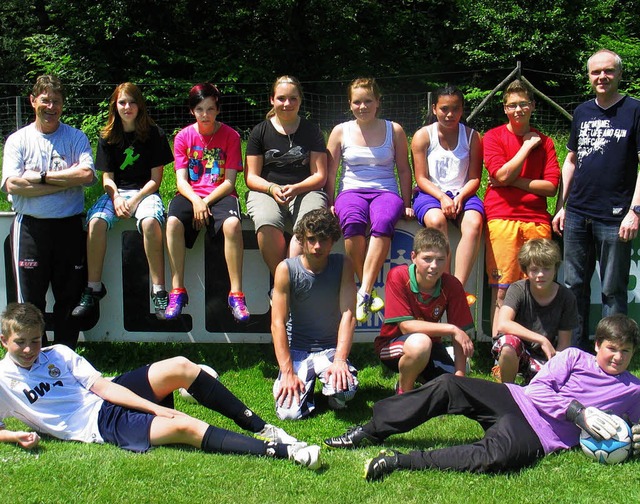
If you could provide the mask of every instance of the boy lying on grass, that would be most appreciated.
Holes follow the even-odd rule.
[[[40,311],[30,303],[8,305],[2,316],[0,340],[7,353],[0,363],[0,420],[13,416],[38,432],[10,431],[0,422],[0,442],[16,442],[25,449],[35,449],[40,438],[37,432],[44,433],[59,439],[102,443],[106,442],[134,452],[146,452],[153,446],[172,444],[186,444],[208,452],[262,455],[277,458],[287,458],[312,469],[320,468],[319,447],[300,442],[280,428],[269,424],[253,412],[214,377],[184,357],[176,357],[154,363],[116,377],[112,380],[105,379],[88,361],[62,344],[41,349],[44,320]],[[209,425],[205,422],[173,409],[173,391],[183,387],[201,404],[230,418],[240,427],[254,434],[258,439]]]
[[[380,443],[391,435],[406,432],[434,417],[446,414],[459,414],[478,421],[485,431],[484,437],[475,443],[425,451],[415,451],[405,454],[394,451],[383,451],[365,464],[365,479],[377,480],[398,469],[422,470],[434,469],[489,473],[515,471],[531,465],[547,454],[578,445],[581,428],[597,439],[609,439],[617,432],[617,424],[608,413],[629,418],[633,423],[634,454],[640,450],[640,379],[628,372],[627,368],[640,337],[640,331],[636,322],[625,315],[617,314],[601,320],[596,329],[595,356],[573,347],[560,352],[547,362],[527,386],[497,383],[485,380],[445,374],[412,391],[381,400],[374,405],[372,421],[363,426],[352,427],[342,436],[326,439],[324,443],[333,448],[350,448]]]

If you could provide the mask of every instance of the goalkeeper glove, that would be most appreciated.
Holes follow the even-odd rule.
[[[572,400],[569,407],[566,412],[566,419],[572,422],[585,431],[591,436],[597,440],[606,440],[611,438],[616,434],[618,426],[616,421],[608,414],[594,407],[584,407],[581,403],[576,400]],[[639,443],[640,441],[640,429],[639,431]]]

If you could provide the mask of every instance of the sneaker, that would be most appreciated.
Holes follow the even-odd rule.
[[[346,409],[347,407],[346,402],[344,399],[336,397],[337,396],[329,396],[328,399],[328,407],[333,410],[339,410]]]
[[[186,289],[182,288],[178,288],[170,290],[168,304],[165,310],[165,319],[173,319],[177,317],[181,314],[182,308],[187,305],[189,300],[188,295]]]
[[[151,291],[151,299],[153,303],[155,311],[156,317],[160,320],[165,320],[165,311],[167,308],[169,300],[168,294],[166,290],[162,290],[155,293]]]
[[[359,293],[357,294],[356,317],[358,322],[365,322],[371,312],[371,296],[367,294],[363,295]]]
[[[308,446],[297,443],[293,444],[287,446],[288,458],[298,464],[313,470],[317,470],[321,468],[322,464],[320,458],[320,446],[316,445],[312,445]]]
[[[73,317],[84,318],[91,314],[97,307],[99,300],[106,296],[107,292],[105,285],[101,283],[101,290],[97,292],[88,287],[85,288],[82,294],[78,305],[73,309],[72,314]]]
[[[364,473],[364,478],[368,481],[378,481],[399,468],[399,461],[398,456],[402,453],[392,450],[382,450],[376,457],[369,459],[365,462]]]
[[[404,394],[404,391],[401,387],[400,389],[399,380],[395,385],[395,394],[398,395]]]
[[[374,289],[371,294],[371,299],[370,310],[372,313],[376,313],[380,311],[384,308],[385,304],[383,299],[379,297],[378,296],[376,290]]]
[[[323,441],[326,445],[332,448],[347,448],[349,449],[367,445],[368,444],[380,444],[381,440],[371,435],[366,433],[361,425],[357,425],[348,429],[346,433],[340,436],[326,439]]]
[[[297,444],[306,446],[307,444],[299,441],[294,437],[285,432],[284,429],[278,427],[267,423],[261,431],[254,433],[254,437],[265,441],[290,445]]]
[[[468,306],[471,306],[475,304],[477,300],[476,296],[473,294],[466,292],[468,293],[465,293]]]
[[[244,293],[240,292],[230,292],[228,298],[228,304],[231,311],[234,317],[237,322],[245,322],[249,320],[250,314],[246,306]]]
[[[496,364],[497,365],[494,365],[491,371],[492,376],[497,382],[502,383],[501,376],[500,366]]]

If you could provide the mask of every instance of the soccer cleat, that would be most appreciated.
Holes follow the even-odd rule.
[[[344,399],[336,397],[337,396],[329,396],[328,399],[328,405],[330,409],[335,410],[339,410],[346,409],[347,407],[346,402]]]
[[[379,444],[382,442],[380,439],[365,432],[361,425],[356,425],[348,429],[346,433],[340,436],[325,439],[323,443],[332,448],[345,448],[349,449],[367,445]]]
[[[267,423],[261,431],[254,433],[254,437],[265,441],[290,445],[297,444],[306,446],[307,444],[299,441],[294,437],[285,432],[284,429],[278,427]]]
[[[497,382],[502,383],[500,366],[496,364],[492,367],[491,374],[492,376]]]
[[[476,296],[474,294],[470,293],[466,292],[468,293],[465,293],[468,306],[471,306],[475,304],[477,300]]]
[[[371,294],[371,299],[370,310],[372,313],[376,313],[380,311],[384,308],[385,304],[383,299],[379,297],[378,296],[376,290],[374,289]]]
[[[187,305],[189,300],[188,295],[186,289],[182,288],[177,288],[171,290],[169,294],[169,299],[168,304],[165,311],[165,319],[173,319],[177,317],[181,314],[183,307]]]
[[[320,446],[316,445],[309,445],[297,443],[288,445],[287,449],[288,453],[288,458],[298,464],[313,470],[317,470],[321,468],[322,464],[320,458]]]
[[[167,308],[169,299],[168,298],[168,294],[166,290],[162,290],[155,293],[151,291],[151,299],[153,303],[156,317],[160,320],[165,320],[165,312]]]
[[[240,292],[230,292],[228,298],[228,304],[231,311],[234,317],[237,322],[246,322],[249,320],[250,314],[246,306],[244,293]]]
[[[367,294],[363,295],[359,293],[357,294],[356,317],[358,322],[365,322],[371,312],[371,296]]]
[[[399,468],[399,461],[398,456],[402,453],[392,450],[382,450],[376,457],[366,460],[364,468],[364,478],[368,481],[378,481]]]
[[[73,309],[72,314],[73,317],[84,318],[91,314],[97,307],[99,301],[106,296],[107,292],[105,285],[101,283],[101,290],[96,292],[89,287],[85,288],[82,294],[78,305]]]

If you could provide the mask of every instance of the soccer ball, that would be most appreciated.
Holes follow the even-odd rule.
[[[621,418],[615,415],[611,415],[618,424],[617,432],[611,439],[605,440],[596,440],[583,430],[580,437],[580,444],[583,451],[588,457],[603,464],[616,464],[625,461],[631,453],[632,449],[632,436],[631,429],[627,423]]]
[[[187,402],[192,403],[196,403],[196,400],[188,393],[186,389],[182,388],[179,388],[179,393],[182,398]],[[219,374],[212,368],[204,364],[198,364],[202,369],[212,376],[217,379]]]

